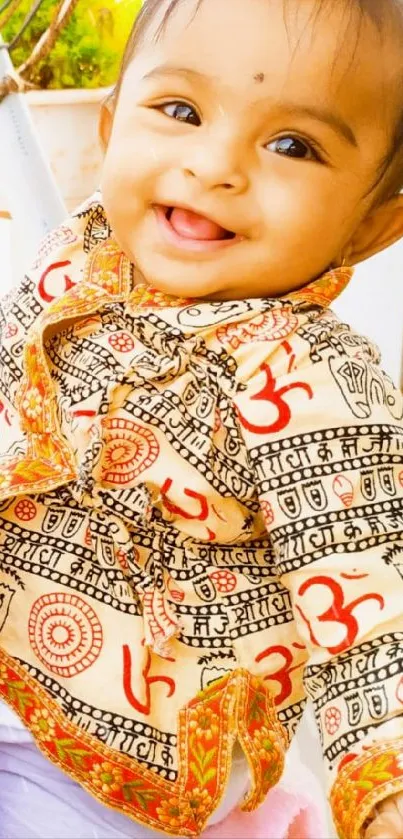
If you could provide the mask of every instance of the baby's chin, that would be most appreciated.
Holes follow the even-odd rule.
[[[198,300],[202,302],[223,302],[244,300],[253,298],[276,297],[281,296],[284,292],[280,290],[272,290],[270,293],[270,288],[266,288],[261,290],[256,290],[252,287],[246,288],[224,287],[218,283],[198,283],[197,281],[191,282],[188,280],[184,282],[176,278],[170,281],[165,277],[162,279],[155,275],[148,275],[144,272],[138,276],[142,277],[137,280],[137,284],[143,283],[147,285],[151,288],[169,297],[174,297],[178,299],[192,300]]]
[[[135,266],[139,276],[137,284],[143,283],[165,295],[182,299],[219,302],[242,300],[254,298],[277,298],[306,284],[307,280],[288,276],[277,269],[254,273],[251,265],[245,266],[245,273],[242,274],[241,266],[214,264],[214,258],[210,263],[199,261],[171,259],[140,247],[137,252],[137,257],[132,256],[136,251],[135,247],[125,246],[124,250]]]
[[[133,261],[138,271],[138,277],[137,284],[143,283],[165,295],[178,298],[196,300],[228,300],[237,299],[238,295],[229,288],[225,288],[219,280],[209,280],[201,279],[198,275],[197,267],[187,266],[185,277],[183,271],[173,272],[170,277],[166,271],[161,277],[161,272],[147,270],[147,265],[142,265]],[[248,296],[243,293],[242,297]]]
[[[275,289],[270,287],[270,283],[265,284],[265,286],[256,288],[251,283],[248,288],[244,283],[242,287],[230,286],[225,286],[219,282],[203,283],[198,283],[196,279],[192,282],[188,280],[184,282],[176,278],[169,282],[167,278],[161,279],[155,275],[153,279],[144,276],[143,281],[152,288],[168,296],[189,300],[199,300],[205,302],[219,302],[238,301],[255,298],[265,298],[269,297],[274,298],[280,297],[286,292],[282,289]]]

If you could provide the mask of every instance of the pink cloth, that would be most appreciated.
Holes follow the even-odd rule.
[[[295,775],[286,779],[280,785],[270,792],[264,804],[257,810],[252,813],[244,813],[238,809],[233,811],[223,822],[208,829],[203,834],[203,839],[264,839],[329,839],[329,828],[326,824],[323,804],[324,794],[312,773],[306,767],[298,764],[300,779]]]

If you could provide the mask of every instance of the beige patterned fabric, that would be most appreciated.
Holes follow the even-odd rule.
[[[357,837],[374,803],[402,786],[403,655],[402,650],[403,398],[380,368],[377,349],[337,319],[327,306],[346,286],[352,271],[339,268],[288,297],[213,303],[169,298],[137,282],[136,271],[115,243],[98,195],[45,241],[33,271],[2,304],[1,393],[0,692],[32,731],[45,754],[107,804],[152,827],[176,835],[198,835],[221,798],[230,769],[233,744],[238,739],[249,761],[253,782],[244,808],[255,808],[281,775],[284,753],[309,695],[314,700],[339,836]]]

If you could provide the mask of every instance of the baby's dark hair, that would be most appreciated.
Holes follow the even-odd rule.
[[[384,200],[388,197],[401,191],[403,187],[403,101],[402,109],[389,150],[380,164],[372,190],[377,193],[377,201]],[[384,28],[385,21],[390,14],[395,17],[397,25],[401,26],[403,35],[403,0],[344,0],[346,7],[346,14],[347,26],[352,25],[354,12],[359,29],[365,17],[369,17],[381,33]],[[144,0],[143,5],[135,21],[127,43],[122,61],[119,79],[112,97],[116,102],[125,72],[139,46],[141,46],[157,12],[161,7],[161,0]],[[179,5],[188,0],[167,0],[167,4],[159,25],[154,34],[155,41],[159,39],[163,33],[171,17]],[[319,18],[329,5],[340,0],[316,0],[316,17]],[[195,0],[195,16],[205,0]],[[284,0],[285,6],[290,5],[290,0]],[[403,37],[402,39],[402,56],[403,54]]]

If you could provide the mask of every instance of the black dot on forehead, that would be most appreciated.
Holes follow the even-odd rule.
[[[265,74],[262,72],[255,74],[254,77],[255,82],[260,83],[262,83],[263,82],[265,78]]]

